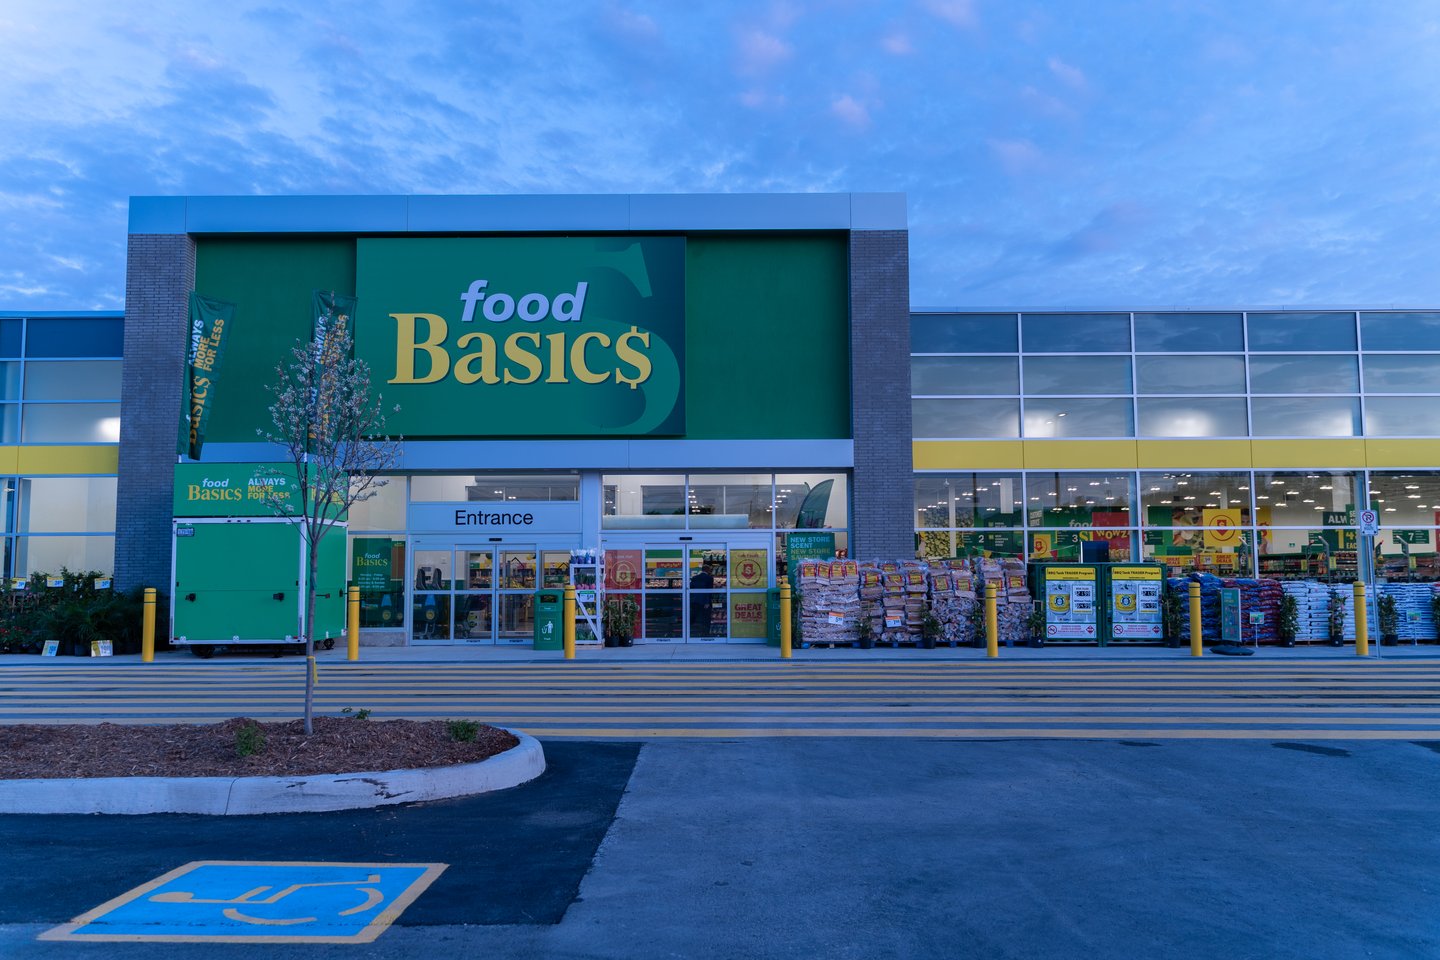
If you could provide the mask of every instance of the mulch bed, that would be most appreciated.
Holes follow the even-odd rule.
[[[519,741],[511,732],[480,724],[472,742],[457,741],[452,735],[451,721],[363,720],[352,718],[314,717],[312,736],[304,735],[302,721],[263,723],[241,717],[210,725],[0,725],[0,779],[38,779],[148,776],[169,777],[301,776],[422,768],[476,762],[515,747]],[[246,727],[258,727],[263,734],[263,746],[249,756],[240,756],[239,743],[256,743],[254,735],[241,732]]]

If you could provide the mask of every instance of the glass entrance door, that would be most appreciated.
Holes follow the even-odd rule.
[[[685,543],[680,545],[648,546],[644,549],[644,595],[641,638],[649,642],[704,642],[723,641],[729,637],[727,595],[729,559],[726,546],[713,544],[705,545]]]
[[[412,644],[464,643],[468,644],[531,643],[534,637],[534,595],[537,584],[537,551],[534,547],[457,545],[453,547],[427,549],[418,547],[414,552],[411,630]],[[564,569],[554,575],[564,577]]]

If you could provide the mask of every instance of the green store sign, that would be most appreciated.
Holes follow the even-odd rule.
[[[684,434],[685,239],[677,237],[600,237],[596,238],[430,238],[360,239],[357,243],[356,355],[369,364],[374,389],[400,410],[387,414],[386,431],[407,437],[497,435],[541,436],[676,435]]]

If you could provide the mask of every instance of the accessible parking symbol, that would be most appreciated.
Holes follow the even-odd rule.
[[[446,864],[194,861],[140,886],[40,936],[39,940],[282,943],[360,943],[373,941],[447,868]]]

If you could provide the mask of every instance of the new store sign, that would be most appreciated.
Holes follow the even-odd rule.
[[[377,390],[400,410],[387,416],[386,430],[407,437],[520,435],[524,436],[675,435],[684,433],[684,239],[672,237],[606,238],[454,238],[362,239],[358,241],[356,355],[368,362]]]
[[[580,505],[576,502],[548,502],[495,501],[487,502],[410,504],[407,515],[408,529],[412,532],[442,532],[486,538],[490,536],[532,533],[577,533],[580,529]]]

